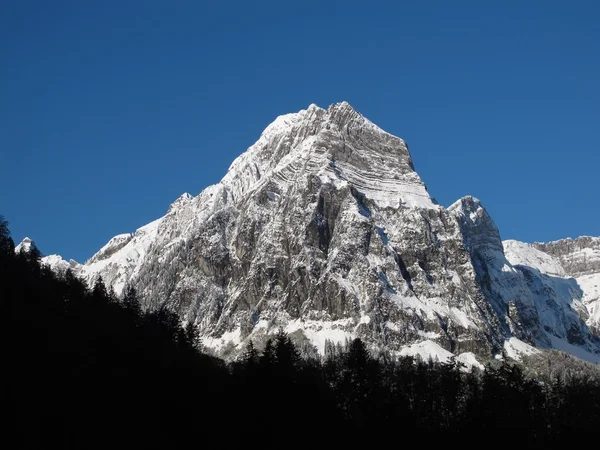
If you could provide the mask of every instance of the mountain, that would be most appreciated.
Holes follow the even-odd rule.
[[[137,288],[147,309],[166,305],[199,326],[205,344],[226,357],[235,355],[250,338],[259,343],[282,326],[306,352],[325,353],[334,344],[358,336],[373,346],[398,354],[417,354],[447,359],[454,355],[469,364],[505,351],[513,357],[538,351],[533,347],[573,346],[593,360],[600,351],[600,339],[589,318],[598,314],[597,309],[589,310],[581,287],[558,268],[577,270],[581,277],[589,276],[585,250],[576,258],[568,245],[548,248],[548,265],[530,266],[516,256],[519,252],[505,253],[500,233],[479,200],[467,196],[446,209],[432,198],[416,172],[406,143],[375,125],[344,102],[323,109],[313,105],[297,113],[280,116],[264,130],[257,142],[235,160],[220,183],[208,187],[195,197],[185,193],[170,206],[166,215],[132,233],[116,236],[84,264],[64,261],[55,255],[43,260],[58,271],[68,268],[91,284],[99,275],[119,295],[128,284]]]

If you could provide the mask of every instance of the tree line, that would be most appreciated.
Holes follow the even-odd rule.
[[[600,422],[600,383],[597,377],[572,375],[543,378],[529,377],[519,364],[505,360],[466,372],[457,361],[443,362],[371,353],[359,338],[321,358],[303,358],[289,336],[281,330],[258,349],[250,341],[237,360],[227,363],[203,350],[196,326],[182,324],[177,314],[165,308],[144,312],[134,289],[127,289],[121,299],[106,289],[100,278],[90,290],[69,271],[60,276],[40,264],[38,249],[16,254],[6,220],[0,216],[0,317],[2,334],[4,439],[13,448],[107,448],[260,447],[264,448],[337,447],[355,448],[363,445],[424,446],[457,444],[465,448],[504,445],[537,448],[552,448],[583,441],[597,433]]]

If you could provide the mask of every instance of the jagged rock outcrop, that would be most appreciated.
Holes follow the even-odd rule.
[[[193,197],[186,193],[170,206],[166,215],[130,235],[117,236],[87,262],[72,269],[90,283],[99,275],[119,293],[127,283],[136,287],[148,309],[165,304],[199,325],[206,344],[223,353],[240,347],[246,339],[258,339],[281,326],[297,338],[311,343],[316,351],[323,352],[327,341],[340,341],[358,335],[373,345],[395,352],[426,348],[443,358],[449,351],[470,361],[470,354],[494,355],[515,338],[537,345],[552,345],[548,332],[596,352],[594,337],[583,321],[578,322],[559,307],[542,317],[527,271],[512,266],[506,258],[497,228],[478,200],[466,196],[447,210],[431,198],[415,169],[405,141],[382,130],[344,102],[323,109],[314,105],[297,113],[278,117],[262,134],[257,142],[233,162],[223,180]]]

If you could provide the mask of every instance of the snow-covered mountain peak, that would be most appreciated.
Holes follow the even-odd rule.
[[[179,197],[178,198],[174,203],[181,202],[185,202],[194,198],[190,193],[186,192]]]
[[[360,120],[364,118],[361,114],[357,111],[346,101],[336,103],[332,104],[327,108],[327,112],[331,120],[340,123],[350,123],[354,120]]]
[[[370,129],[375,132],[385,135],[388,137],[402,142],[403,146],[406,147],[404,141],[400,138],[384,130],[372,122],[355,109],[346,101],[332,104],[327,108],[324,118],[325,122],[334,123],[342,130],[353,129],[359,131],[366,128]],[[382,151],[385,149],[376,149]]]
[[[283,192],[289,187],[291,182],[316,176],[324,183],[331,183],[337,186],[349,185],[382,207],[418,206],[428,208],[436,208],[435,203],[428,194],[424,184],[414,170],[410,153],[403,140],[386,132],[375,125],[355,110],[346,102],[332,104],[327,110],[312,105],[307,109],[297,113],[280,116],[266,128],[256,143],[234,161],[221,183],[231,191],[234,201],[238,201],[248,193],[273,183],[272,188],[264,188],[271,192]]]
[[[483,207],[482,202],[478,198],[468,195],[461,198],[447,208],[451,211],[468,216],[470,220],[474,221],[479,216],[487,215],[487,211]]]
[[[37,248],[37,247],[34,241],[28,237],[25,237],[15,248],[15,252],[18,253],[22,252],[29,253],[33,246],[33,248]]]

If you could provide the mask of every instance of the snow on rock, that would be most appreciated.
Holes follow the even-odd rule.
[[[589,326],[600,331],[600,273],[593,273],[595,274],[583,275],[576,278],[576,281],[583,293],[582,302],[586,309],[583,318],[587,313],[587,319],[586,321]]]
[[[129,233],[118,235],[110,239],[108,243],[103,246],[100,250],[87,261],[86,265],[91,265],[99,261],[107,259],[122,248],[133,238],[133,234]]]
[[[186,192],[186,193],[182,194],[179,198],[172,203],[169,208],[167,214],[173,214],[179,209],[183,207],[190,201],[194,198],[193,197],[192,195]]]
[[[573,277],[598,273],[600,272],[600,237],[595,237],[583,236],[576,239],[569,238],[547,243],[536,243],[532,245],[544,252],[559,259],[567,275]]]
[[[81,265],[73,260],[67,262],[59,255],[49,255],[42,258],[41,261],[42,264],[47,266],[55,272],[64,275],[65,272],[70,269],[75,273],[77,273]]]
[[[43,254],[40,260],[41,265],[48,267],[56,273],[62,275],[64,275],[67,270],[72,270],[75,275],[82,275],[80,270],[83,266],[73,260],[67,261],[63,259],[60,255],[53,255],[43,256]],[[25,237],[15,248],[15,253],[19,253],[23,252],[27,253],[31,252],[32,247],[37,249],[36,243],[28,237]]]

